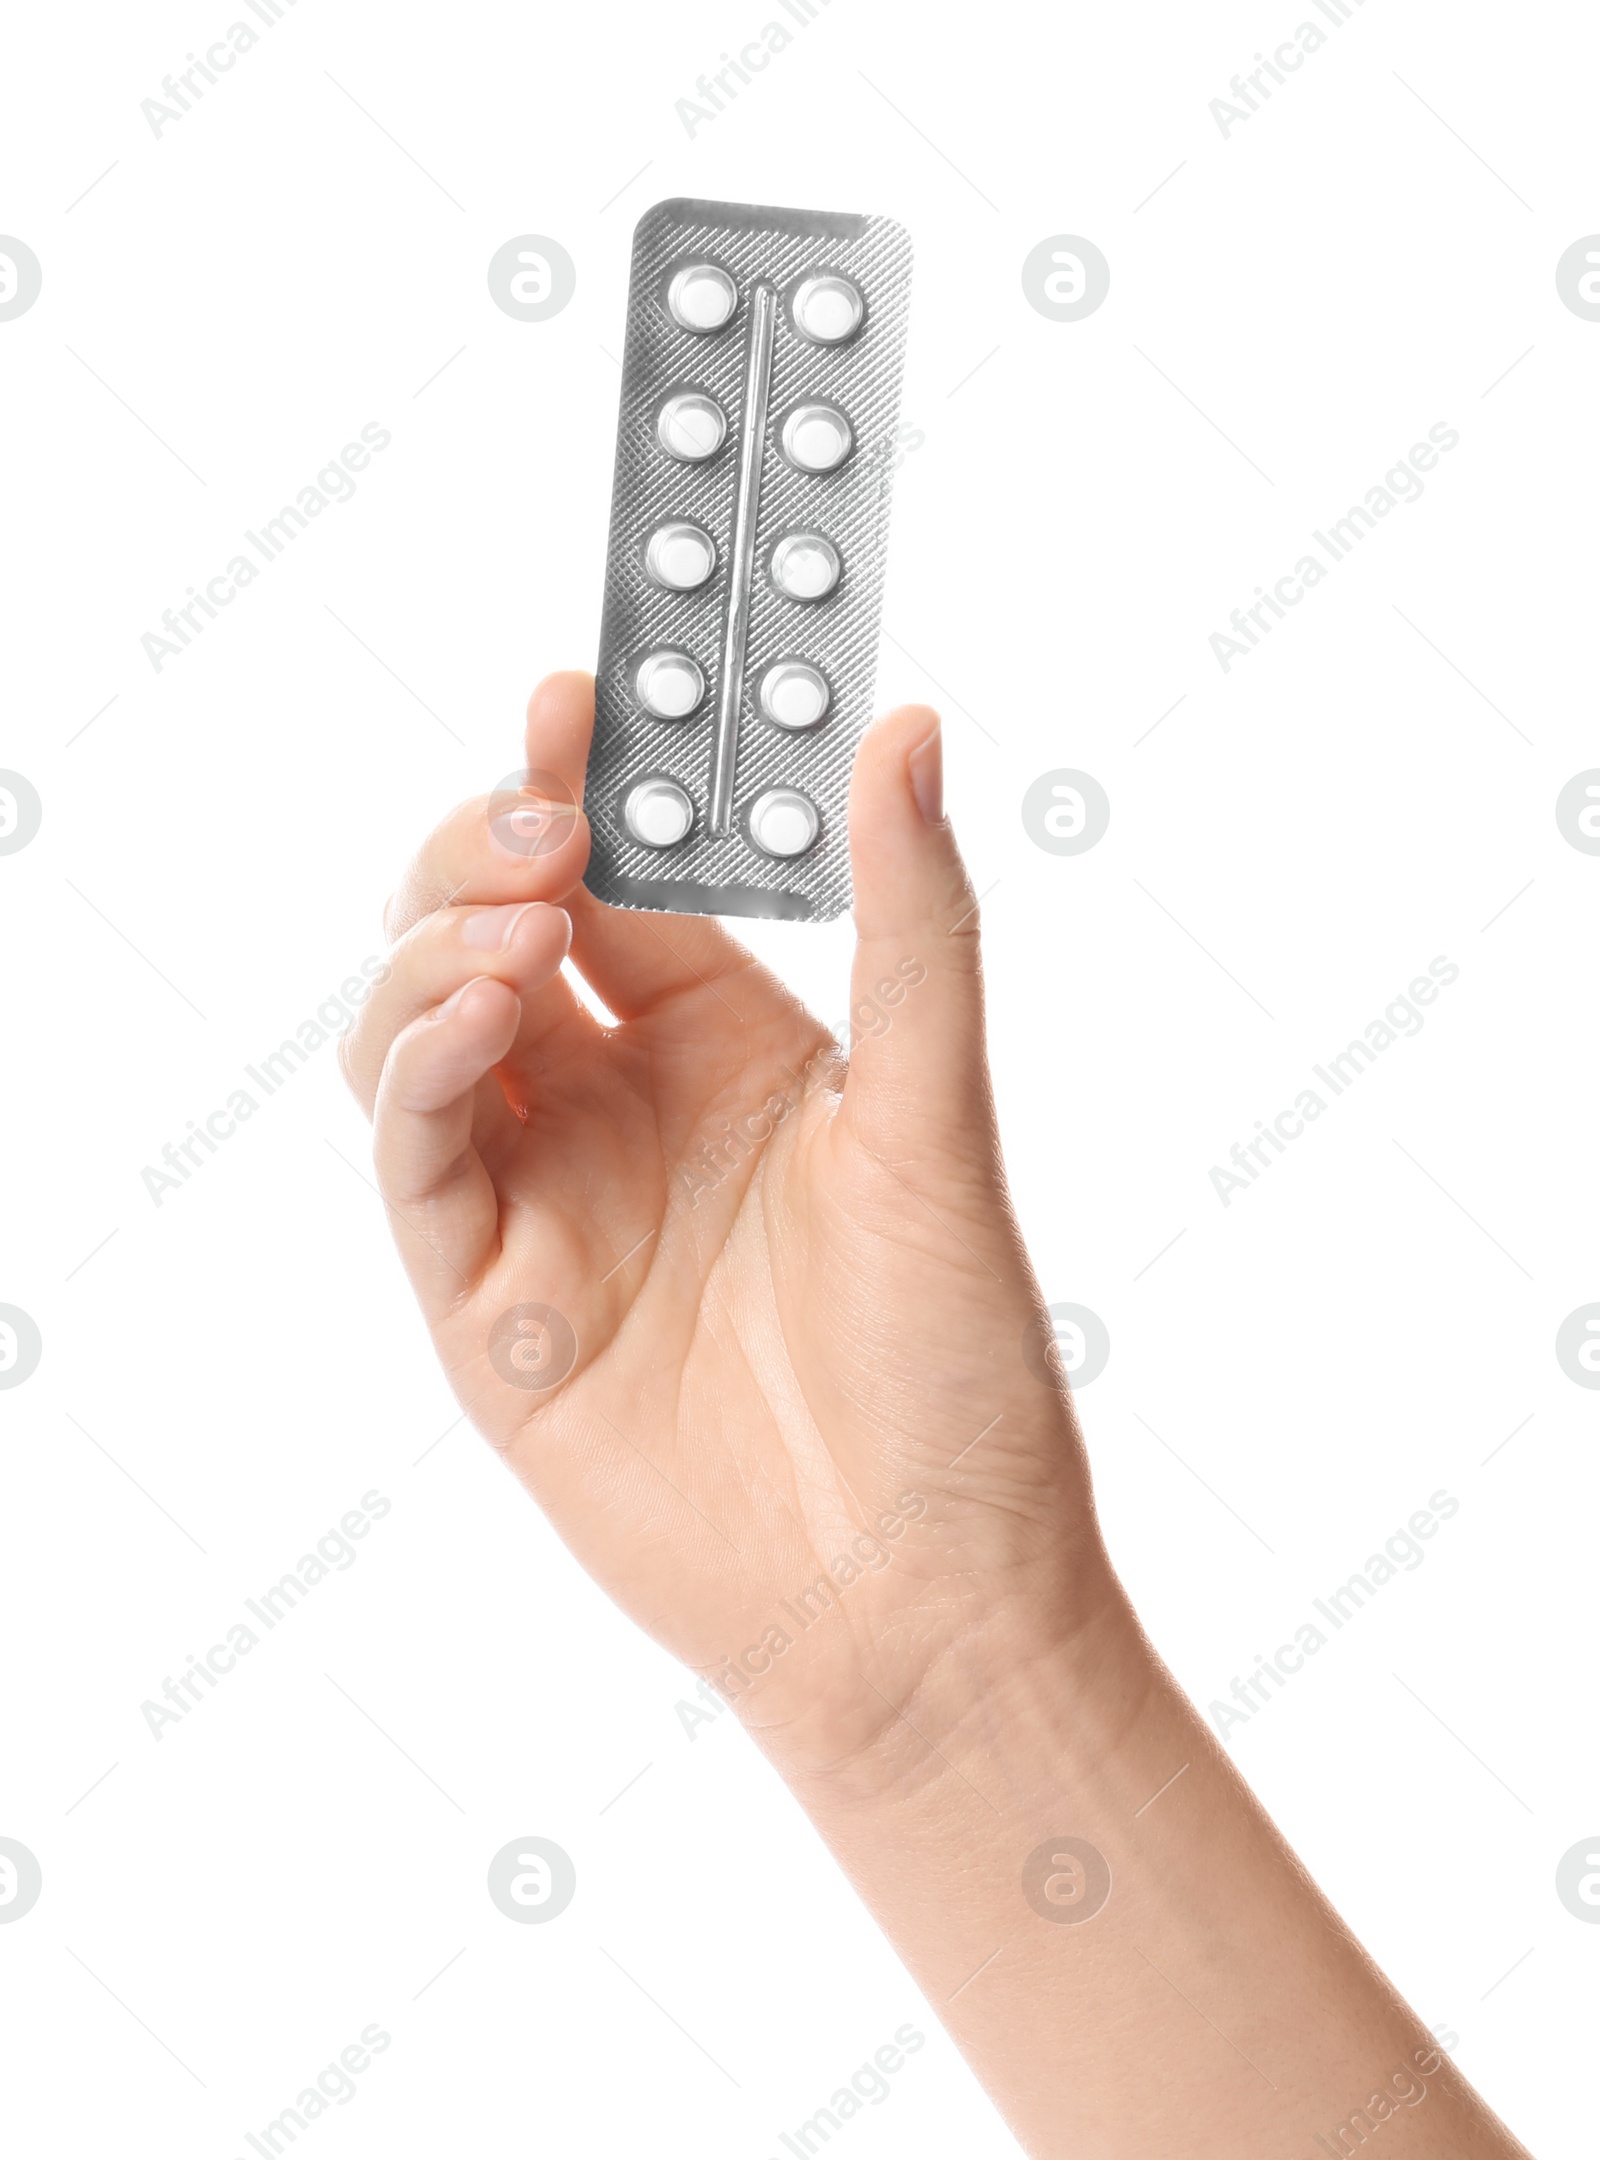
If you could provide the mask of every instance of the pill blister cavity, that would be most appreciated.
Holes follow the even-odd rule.
[[[737,306],[737,288],[728,273],[713,263],[692,262],[680,265],[670,280],[667,292],[668,310],[680,327],[697,334],[709,334],[721,330],[732,318]]]
[[[623,805],[623,821],[633,840],[654,848],[668,848],[681,842],[688,834],[694,822],[694,806],[687,792],[670,778],[651,776],[637,782],[628,792]]]
[[[787,597],[804,602],[814,602],[827,596],[838,584],[842,567],[838,553],[829,540],[816,533],[797,533],[784,536],[773,549],[770,572],[773,583]]]
[[[779,727],[797,731],[816,726],[826,715],[832,697],[827,681],[816,668],[798,660],[774,663],[762,674],[757,691],[758,706],[764,717]]]
[[[765,790],[751,805],[749,816],[750,835],[755,845],[767,855],[781,859],[795,858],[807,851],[816,840],[820,827],[820,817],[815,804],[798,790],[782,787]]]
[[[708,580],[716,564],[716,546],[710,535],[702,528],[688,520],[669,520],[656,528],[649,537],[645,551],[645,567],[652,581],[667,590],[683,592],[695,590]]]
[[[649,654],[640,662],[635,675],[635,689],[639,704],[652,717],[665,720],[677,720],[687,716],[699,705],[705,695],[706,678],[698,662],[689,654],[665,648]]]
[[[802,473],[823,474],[834,472],[851,452],[853,437],[849,421],[841,410],[823,402],[808,402],[795,407],[783,421],[779,444],[788,463]]]
[[[791,311],[795,325],[802,335],[821,346],[841,345],[855,335],[864,317],[865,305],[861,292],[851,280],[837,273],[815,273],[802,279],[792,296]]]
[[[664,401],[657,418],[657,439],[663,449],[674,458],[684,462],[701,463],[713,457],[723,444],[728,432],[728,417],[715,399],[702,392],[687,391],[675,394]]]

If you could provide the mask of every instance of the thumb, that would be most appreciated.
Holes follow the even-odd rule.
[[[985,1049],[977,903],[942,804],[942,743],[938,713],[925,706],[906,706],[889,713],[865,734],[856,760],[848,809],[857,943],[852,975],[850,1068],[844,1100],[852,1122],[870,1146],[895,1152],[961,1137],[965,1152],[992,1117]]]

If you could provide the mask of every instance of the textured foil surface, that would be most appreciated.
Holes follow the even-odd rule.
[[[648,209],[635,229],[596,697],[596,729],[585,802],[594,835],[588,889],[615,906],[826,921],[851,902],[844,811],[856,743],[871,717],[880,626],[892,455],[898,423],[911,265],[909,236],[891,219],[676,199]],[[761,278],[776,286],[779,300],[755,535],[754,579],[739,727],[733,830],[721,839],[709,833],[709,780],[727,606],[751,288]],[[791,291],[804,275],[821,269],[847,275],[865,296],[865,320],[849,343],[824,348],[801,337],[788,310]],[[714,537],[718,560],[708,584],[689,594],[663,591],[644,573],[643,544],[655,526],[674,516],[694,520]],[[849,458],[831,475],[795,471],[777,447],[783,420],[794,405],[817,398],[846,413],[856,438]],[[803,658],[821,670],[833,692],[827,717],[811,731],[790,732],[762,718],[755,697],[764,668],[779,658]],[[729,417],[728,439],[704,465],[680,463],[658,445],[655,420],[666,395],[690,387],[711,393]],[[821,833],[803,857],[775,861],[753,845],[746,822],[750,803],[769,786],[795,786],[818,806]],[[711,335],[684,331],[668,312],[664,295],[673,270],[689,260],[715,261],[735,280],[740,301],[728,325]],[[766,572],[774,542],[801,529],[826,534],[842,557],[842,578],[826,600],[804,604],[779,593]],[[639,660],[661,645],[690,651],[706,676],[707,694],[687,720],[663,721],[641,710],[633,684]],[[621,804],[634,780],[659,773],[675,780],[695,803],[695,822],[684,841],[662,850],[634,841],[622,823]]]

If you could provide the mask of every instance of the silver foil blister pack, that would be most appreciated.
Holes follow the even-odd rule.
[[[635,229],[596,699],[596,727],[585,800],[594,840],[588,888],[610,904],[675,911],[825,921],[851,900],[845,816],[851,761],[872,706],[882,600],[892,448],[897,430],[910,278],[909,236],[889,218],[674,199],[649,209]]]

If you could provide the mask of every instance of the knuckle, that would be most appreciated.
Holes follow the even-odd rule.
[[[982,919],[980,898],[974,891],[970,879],[963,877],[952,901],[949,920],[945,925],[946,936],[952,941],[955,949],[971,954],[976,952],[980,944]]]

